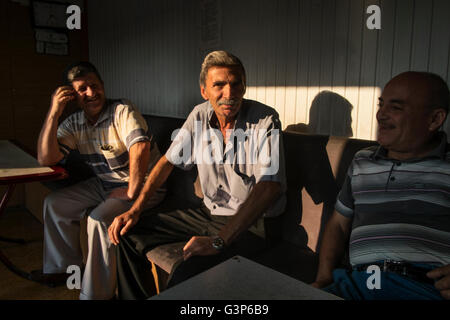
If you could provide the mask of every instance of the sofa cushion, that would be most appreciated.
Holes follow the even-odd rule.
[[[148,260],[155,263],[156,265],[167,273],[170,274],[176,265],[182,261],[183,257],[183,248],[187,242],[175,242],[177,243],[172,243],[159,246],[147,252],[146,256]]]
[[[305,134],[293,132],[283,132],[283,139],[285,152],[287,184],[288,185],[286,210],[281,217],[282,221],[282,239],[300,247],[305,247],[308,245],[314,251],[317,243],[318,231],[317,226],[321,221],[321,203],[334,203],[338,190],[328,159],[326,148],[328,140],[327,136]]]

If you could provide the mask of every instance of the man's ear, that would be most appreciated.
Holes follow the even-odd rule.
[[[209,98],[206,92],[205,87],[201,85],[200,87],[201,91],[201,93],[202,97],[206,100],[209,100]]]
[[[439,108],[432,111],[431,124],[430,122],[429,129],[430,131],[434,131],[438,129],[444,124],[447,114],[445,110],[441,108]]]

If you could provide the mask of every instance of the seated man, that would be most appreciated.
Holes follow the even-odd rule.
[[[83,266],[80,244],[80,220],[87,215],[88,253],[81,289],[80,299],[110,299],[115,296],[116,284],[116,268],[115,249],[109,241],[107,229],[115,216],[131,207],[133,201],[138,195],[148,173],[161,156],[156,144],[152,142],[145,120],[135,107],[126,101],[106,99],[103,82],[95,67],[86,61],[70,65],[64,75],[67,85],[57,88],[52,97],[50,109],[41,131],[38,143],[38,160],[43,165],[53,165],[63,162],[71,152],[78,151],[85,163],[96,173],[94,177],[74,185],[52,192],[44,201],[44,262],[43,271],[32,274],[37,281],[62,282],[67,278],[66,270],[69,265]],[[75,101],[81,109],[67,118],[58,126],[58,121],[67,104],[71,100]],[[163,199],[165,192],[161,189],[145,202],[143,206],[155,206]]]
[[[449,90],[445,82],[437,75],[421,72],[404,72],[387,83],[379,99],[379,108],[377,113],[379,146],[367,148],[357,153],[348,171],[348,175],[336,202],[336,210],[327,225],[322,243],[318,273],[313,285],[347,299],[435,299],[450,298],[450,150],[445,133],[438,131],[445,121],[449,106]],[[351,270],[336,269],[342,260],[348,245]]]
[[[146,252],[159,245],[184,241],[188,242],[183,249],[184,260],[174,271],[168,286],[178,283],[237,254],[249,257],[264,248],[264,241],[253,241],[258,238],[254,233],[262,230],[251,226],[255,224],[261,225],[259,218],[277,216],[283,212],[286,200],[284,194],[286,187],[281,137],[281,125],[275,109],[254,101],[243,99],[246,87],[245,69],[238,58],[224,51],[216,51],[207,55],[202,65],[200,76],[200,86],[202,97],[207,101],[195,107],[178,133],[167,152],[156,165],[132,208],[115,219],[109,229],[110,240],[118,246],[118,277],[119,299],[144,299],[155,293],[150,264],[146,258]],[[143,204],[168,177],[174,165],[187,170],[196,165],[204,198],[204,206],[187,210],[178,210],[162,214],[141,215]]]

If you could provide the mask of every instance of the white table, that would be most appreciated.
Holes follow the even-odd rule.
[[[53,167],[45,167],[40,165],[36,159],[17,144],[7,140],[0,140],[0,185],[6,185],[7,188],[0,202],[0,216],[3,214],[14,191],[16,184],[61,179],[67,177],[67,173],[63,168],[55,166]],[[15,265],[6,257],[4,253],[0,250],[0,260],[9,270],[26,279],[33,280],[31,274],[22,270]],[[22,239],[13,239],[0,236],[0,241],[12,242],[24,244],[26,242]]]
[[[343,300],[340,298],[328,293],[262,265],[240,256],[236,256],[212,268],[156,295],[149,300]]]

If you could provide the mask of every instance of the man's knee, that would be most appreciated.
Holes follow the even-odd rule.
[[[89,227],[90,225],[94,226],[101,225],[109,226],[109,224],[113,221],[110,219],[108,219],[106,214],[104,214],[95,208],[94,208],[88,213],[87,218],[87,222]]]
[[[112,210],[108,210],[108,208],[105,208],[101,206],[97,206],[97,207],[92,208],[87,212],[88,220],[88,221],[101,223],[109,226],[112,222],[114,219],[119,213],[116,212]]]
[[[60,211],[58,207],[62,205],[64,202],[64,198],[59,191],[54,191],[47,195],[44,200],[44,217],[47,215],[53,215],[58,214],[59,210]]]

